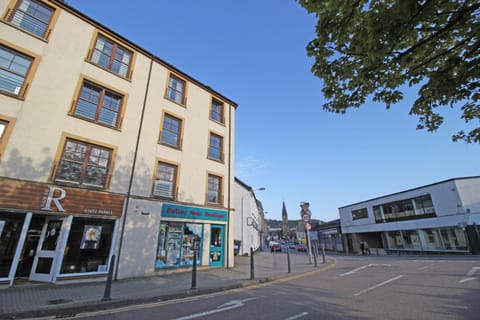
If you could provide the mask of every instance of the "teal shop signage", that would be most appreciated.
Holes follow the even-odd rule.
[[[161,213],[162,217],[182,218],[191,219],[205,220],[220,221],[228,221],[228,216],[227,211],[202,208],[194,207],[182,206],[167,204],[163,204]]]

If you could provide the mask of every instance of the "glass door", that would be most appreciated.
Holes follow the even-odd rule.
[[[33,281],[54,282],[62,260],[69,228],[71,223],[72,217],[46,217],[42,230],[36,251],[29,279]]]
[[[224,245],[223,247],[224,239],[224,225],[211,225],[211,232],[209,260],[209,266],[214,267],[219,267],[223,266],[224,256]]]

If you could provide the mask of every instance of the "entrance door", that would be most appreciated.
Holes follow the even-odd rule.
[[[72,217],[46,217],[44,223],[35,255],[29,279],[33,281],[55,282],[57,274],[61,264],[67,238],[68,231],[70,228]]]
[[[211,225],[210,253],[209,266],[214,267],[219,267],[223,266],[224,256],[224,225]]]

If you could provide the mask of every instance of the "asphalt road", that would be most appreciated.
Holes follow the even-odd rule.
[[[480,259],[472,257],[436,257],[428,258],[360,256],[356,257],[336,257],[337,261],[331,268],[310,275],[272,283],[199,297],[140,306],[134,306],[108,313],[92,314],[84,319],[174,319],[178,320],[201,319],[217,320],[224,319],[234,320],[263,319],[267,320],[348,319],[480,319]]]

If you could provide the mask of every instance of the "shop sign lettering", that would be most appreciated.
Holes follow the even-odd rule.
[[[53,187],[51,186],[47,195],[45,200],[44,207],[40,208],[43,210],[51,211],[52,209],[51,207],[53,203],[57,209],[57,210],[61,212],[65,212],[65,210],[62,206],[60,202],[62,200],[66,197],[66,192],[64,189],[57,187]],[[55,191],[59,191],[60,195],[56,197],[55,196]]]
[[[163,204],[162,209],[162,216],[165,217],[181,218],[194,219],[212,220],[219,221],[227,221],[227,211],[219,210],[208,209],[198,208],[183,206],[179,206],[167,204]]]

